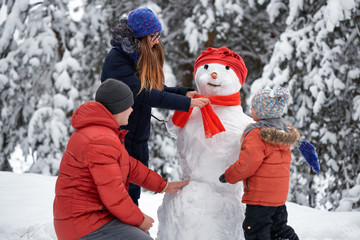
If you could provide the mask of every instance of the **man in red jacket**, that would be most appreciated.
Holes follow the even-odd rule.
[[[61,161],[59,173],[55,189],[55,197],[53,209],[54,213],[54,225],[57,236],[59,240],[80,239],[153,239],[146,233],[155,221],[150,217],[144,214],[132,200],[128,193],[128,187],[130,182],[143,187],[151,191],[159,192],[176,193],[189,182],[178,182],[168,183],[159,175],[128,154],[124,146],[124,138],[127,130],[121,130],[120,126],[126,125],[134,102],[132,93],[128,86],[120,81],[113,79],[109,79],[100,85],[96,93],[95,100],[83,104],[74,112],[71,123],[75,131],[70,138],[65,152]]]
[[[290,167],[291,157],[290,146],[295,144],[301,135],[296,129],[285,123],[281,116],[290,96],[289,92],[284,88],[280,88],[274,91],[267,89],[262,90],[255,94],[252,100],[252,106],[251,110],[253,119],[257,122],[249,125],[244,131],[239,159],[220,176],[220,182],[234,184],[243,180],[244,188],[244,194],[241,201],[246,204],[245,219],[243,223],[243,229],[246,240],[268,240],[272,239],[277,240],[297,240],[299,239],[293,228],[287,225],[287,212],[285,204],[288,196]]]

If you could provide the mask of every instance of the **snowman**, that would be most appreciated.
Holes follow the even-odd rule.
[[[244,219],[244,207],[241,201],[243,191],[240,182],[234,185],[221,183],[218,178],[231,165],[237,160],[240,152],[240,139],[246,126],[253,122],[251,118],[244,114],[241,103],[239,90],[245,81],[247,70],[241,57],[226,47],[218,48],[207,48],[196,60],[194,68],[195,83],[201,96],[194,97],[208,97],[212,103],[202,108],[192,108],[189,113],[181,112],[175,112],[171,119],[167,123],[168,131],[177,139],[176,143],[179,156],[179,163],[182,173],[182,178],[191,182],[177,194],[166,194],[158,211],[159,227],[157,239],[162,240],[230,240],[244,239],[242,229],[242,223]]]

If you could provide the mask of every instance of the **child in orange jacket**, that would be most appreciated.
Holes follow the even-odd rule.
[[[222,174],[219,180],[224,183],[234,184],[243,180],[244,188],[244,194],[242,200],[246,205],[245,219],[243,225],[244,235],[247,240],[258,239],[264,240],[277,239],[277,240],[284,239],[295,240],[299,239],[292,227],[287,225],[287,212],[285,204],[288,194],[291,156],[290,147],[296,143],[300,136],[299,132],[293,127],[285,122],[281,117],[290,97],[289,92],[284,88],[280,88],[274,91],[267,89],[262,90],[255,94],[252,100],[251,114],[256,123],[249,125],[244,132],[239,159]]]

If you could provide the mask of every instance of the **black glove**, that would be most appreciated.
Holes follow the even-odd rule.
[[[225,177],[225,174],[223,174],[219,177],[219,181],[223,183],[227,183],[227,181]]]

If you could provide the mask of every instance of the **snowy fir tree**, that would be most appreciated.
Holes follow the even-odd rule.
[[[70,118],[72,111],[80,104],[76,102],[79,96],[78,91],[74,86],[74,79],[80,78],[79,72],[82,69],[76,57],[80,55],[72,56],[72,52],[77,48],[76,44],[71,44],[70,41],[76,41],[73,37],[77,31],[76,23],[70,19],[66,1],[46,1],[30,4],[28,0],[2,2],[2,13],[6,13],[5,19],[1,24],[1,30],[3,34],[0,41],[1,57],[0,71],[1,81],[1,124],[2,124],[0,169],[9,170],[8,160],[16,145],[20,145],[25,158],[31,153],[35,161],[29,171],[47,174],[56,174],[61,156],[65,148],[68,137],[71,131],[70,127]]]
[[[76,8],[69,8],[75,1],[68,0],[58,1],[51,0],[37,1],[22,0],[0,2],[0,89],[1,93],[0,108],[0,170],[11,170],[9,159],[16,146],[20,146],[25,157],[31,154],[35,161],[29,171],[56,175],[62,153],[73,130],[70,125],[72,112],[83,102],[94,99],[95,90],[100,83],[101,66],[110,47],[110,27],[114,20],[127,15],[129,11],[139,7],[147,7],[153,10],[163,25],[161,40],[165,50],[165,81],[170,86],[193,86],[193,67],[196,57],[208,47],[226,46],[242,56],[249,71],[246,81],[241,90],[242,106],[248,114],[251,95],[261,88],[283,86],[290,90],[293,98],[288,108],[287,120],[300,129],[304,139],[312,143],[317,149],[322,171],[317,175],[312,172],[296,149],[293,150],[293,161],[290,200],[308,206],[327,209],[351,210],[359,207],[359,149],[360,105],[359,86],[360,82],[359,55],[359,0],[223,0],[177,1],[173,0],[99,1],[82,0]],[[153,119],[150,141],[150,166],[165,177],[172,179],[178,178],[177,159],[174,141],[167,132],[164,123]],[[160,119],[166,119],[169,111],[155,109],[152,114]]]

